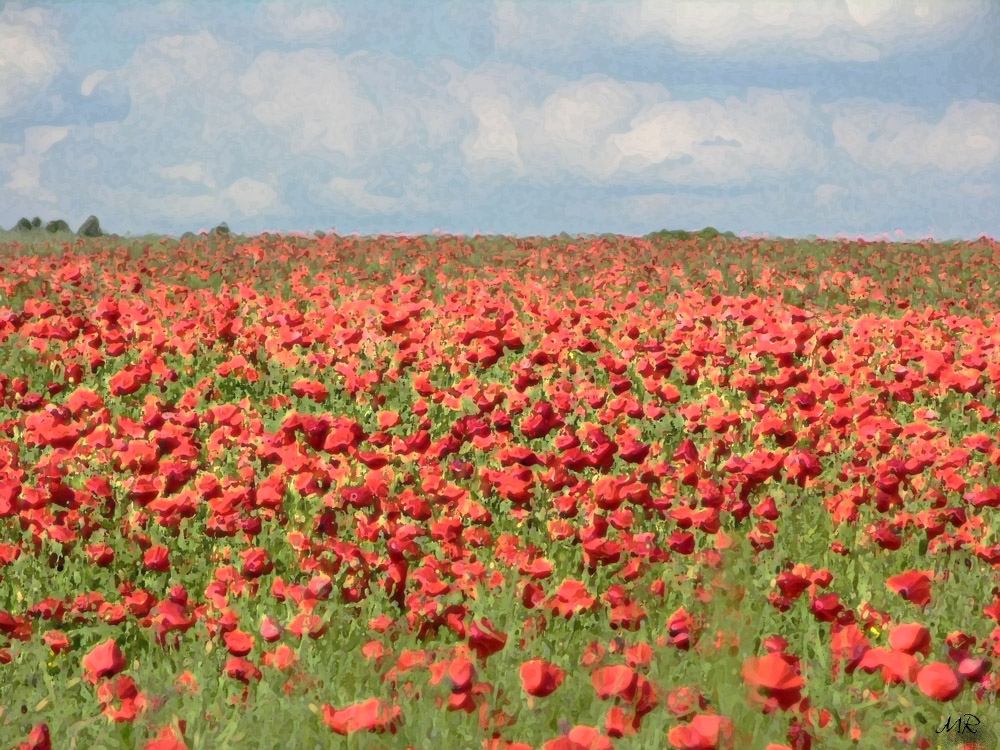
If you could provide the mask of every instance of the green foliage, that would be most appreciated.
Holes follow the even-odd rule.
[[[102,233],[99,221],[95,215],[90,215],[83,223],[78,230],[77,234],[82,237],[98,237],[102,235]]]
[[[699,231],[695,232],[680,230],[661,230],[644,235],[644,239],[655,241],[686,240],[694,238],[705,239],[714,239],[719,237],[723,237],[729,239],[736,239],[737,235],[731,231],[721,232],[712,227],[707,227]]]
[[[46,224],[45,229],[48,233],[65,232],[69,232],[70,228],[67,222],[61,219],[51,221]]]
[[[695,556],[676,555],[646,564],[627,588],[649,616],[634,632],[613,629],[603,607],[565,619],[547,614],[546,628],[530,634],[524,624],[545,609],[527,607],[517,587],[522,577],[485,547],[475,555],[501,581],[479,587],[464,624],[484,616],[511,640],[477,670],[477,679],[492,686],[484,702],[517,720],[503,735],[539,747],[560,734],[560,719],[601,727],[612,701],[597,701],[583,657],[588,643],[649,643],[653,657],[642,673],[659,687],[699,686],[713,712],[729,716],[750,750],[786,743],[791,712],[762,713],[749,706],[739,670],[769,635],[782,634],[802,661],[808,699],[834,717],[825,727],[813,726],[813,748],[893,747],[893,722],[928,725],[966,709],[985,718],[997,709],[992,693],[976,704],[972,687],[946,708],[924,697],[914,684],[884,686],[879,674],[831,675],[830,628],[810,613],[808,592],[782,614],[768,602],[777,573],[803,561],[832,572],[834,590],[852,610],[865,601],[900,623],[923,616],[940,657],[948,634],[961,628],[986,644],[991,623],[969,616],[988,604],[996,573],[964,549],[929,548],[927,534],[905,526],[899,551],[860,547],[865,531],[886,518],[870,503],[859,506],[858,523],[836,526],[823,509],[855,454],[831,448],[817,483],[804,486],[768,479],[749,499],[771,495],[780,518],[772,549],[754,549],[746,535],[760,519],[721,514],[722,529],[735,543],[711,571],[696,556],[713,550],[714,536],[698,533]],[[204,622],[159,646],[144,618],[128,614],[119,626],[93,616],[32,620],[33,636],[25,641],[0,636],[10,662],[0,666],[0,747],[16,747],[37,720],[49,723],[55,747],[141,748],[153,736],[149,726],[186,722],[187,748],[241,747],[473,748],[483,744],[478,715],[433,707],[451,695],[447,681],[431,686],[426,670],[409,672],[413,695],[382,678],[404,650],[446,650],[464,642],[446,628],[424,640],[402,626],[383,639],[367,627],[372,616],[399,611],[377,587],[360,605],[318,600],[313,611],[329,628],[322,639],[281,637],[299,660],[288,673],[269,666],[246,688],[221,673],[228,656],[218,636],[211,638]],[[498,267],[513,269],[526,284],[564,294],[567,309],[621,299],[638,281],[655,281],[663,253],[651,243],[599,236],[630,260],[617,287],[593,272],[583,240],[566,235],[534,244],[512,238],[417,238],[427,247],[456,249],[439,263],[396,242],[337,238],[340,265],[318,267],[314,241],[254,238],[266,251],[252,269],[237,251],[221,266],[205,247],[247,249],[235,239],[186,234],[161,252],[155,238],[83,243],[73,251],[112,272],[108,294],[120,294],[120,279],[139,267],[191,298],[190,310],[213,309],[237,278],[321,328],[322,301],[296,293],[291,274],[326,272],[344,300],[365,300],[406,269],[419,298],[454,307],[458,292]],[[203,478],[211,473],[229,487],[246,455],[258,477],[274,468],[234,444],[207,459],[217,426],[207,417],[209,407],[248,401],[241,411],[273,435],[289,412],[351,417],[370,434],[376,429],[376,395],[403,420],[386,431],[391,440],[405,439],[418,429],[413,380],[421,365],[397,367],[401,339],[361,342],[357,376],[371,370],[384,378],[369,394],[350,393],[345,376],[319,359],[291,368],[270,360],[262,340],[238,349],[257,368],[259,379],[214,373],[235,354],[233,343],[214,337],[214,328],[183,353],[165,336],[156,367],[179,375],[161,391],[152,383],[127,398],[109,394],[109,374],[138,360],[137,346],[85,373],[82,386],[97,392],[105,402],[118,441],[126,424],[141,425],[147,396],[175,406],[190,388],[200,392],[182,421],[195,415],[192,439]],[[991,248],[969,244],[960,260],[968,275],[949,274],[932,285],[897,285],[898,268],[918,257],[945,265],[956,251],[916,246],[858,248],[813,242],[700,242],[732,235],[660,231],[646,239],[675,241],[678,274],[643,296],[642,304],[666,306],[666,323],[651,318],[636,345],[665,340],[674,329],[679,294],[785,295],[786,301],[854,320],[900,315],[893,302],[829,283],[840,264],[856,262],[871,276],[866,288],[899,289],[913,305],[959,303],[995,304],[996,290],[975,286],[993,259]],[[169,548],[174,564],[169,572],[143,571],[141,549],[119,531],[142,512],[113,462],[118,442],[83,461],[62,457],[63,481],[82,496],[86,479],[111,476],[114,505],[94,516],[87,544],[113,543],[117,559],[109,569],[89,563],[82,543],[71,548],[38,534],[35,526],[0,518],[0,543],[20,545],[23,554],[0,571],[0,610],[19,613],[47,596],[70,602],[84,591],[100,592],[110,607],[120,603],[124,580],[162,601],[180,583],[198,600],[227,564],[238,569],[242,538],[217,539],[206,534],[207,500],[175,530],[148,519],[140,534]],[[548,502],[553,495],[538,486],[520,521],[518,506],[480,484],[480,471],[501,466],[494,453],[466,440],[456,456],[476,466],[472,479],[453,481],[494,515],[488,531],[538,549],[553,566],[552,576],[538,582],[547,598],[564,578],[576,578],[596,594],[619,582],[620,565],[586,569],[577,538],[553,541],[549,524],[564,519]],[[287,623],[298,609],[268,594],[275,579],[304,586],[312,575],[287,537],[294,530],[324,544],[313,523],[336,487],[318,496],[286,488],[281,522],[267,522],[252,543],[266,550],[276,568],[260,580],[257,594],[229,594],[227,605],[243,630],[253,633],[265,614]],[[457,419],[481,413],[462,386],[473,379],[505,388],[539,344],[529,301],[518,298],[514,321],[525,333],[525,351],[506,350],[493,366],[470,365],[467,373],[440,364],[428,373],[434,387],[456,402],[427,399],[432,440],[446,438]],[[110,636],[127,656],[127,673],[150,699],[148,711],[135,726],[115,724],[99,713],[95,688],[81,680],[80,655]],[[901,426],[918,421],[915,410],[936,409],[941,441],[956,444],[977,431],[996,439],[996,422],[974,416],[973,401],[997,409],[997,396],[928,392],[911,404],[887,400],[878,408]],[[321,720],[319,705],[341,707],[371,696],[396,702],[407,720],[395,735],[335,737]],[[693,430],[675,406],[658,420],[620,416],[619,426],[660,450],[653,464],[679,466],[669,458],[686,437],[707,453],[721,437],[710,430]],[[59,358],[28,346],[10,328],[0,347],[4,375],[39,393],[58,379]],[[613,381],[599,354],[574,352],[521,394],[530,402],[547,397],[554,379],[580,378],[608,392]],[[887,572],[933,567],[952,576],[922,614],[883,585]],[[776,437],[754,435],[752,415],[726,434],[725,455],[711,453],[700,463],[713,481],[724,482],[727,456],[781,448]],[[719,398],[722,411],[742,411],[746,395],[724,381],[689,383],[678,366],[662,379],[681,395],[677,407]],[[528,701],[517,672],[528,656],[551,660],[567,672],[566,683],[548,698]],[[405,493],[424,495],[434,472],[387,449],[394,477],[386,495],[394,503]],[[640,734],[615,740],[615,749],[669,746],[663,738],[680,721],[662,704],[644,719]],[[682,605],[704,625],[699,650],[658,645],[672,613]],[[47,488],[35,465],[55,450],[26,445],[16,427],[3,441],[16,455],[24,486]],[[659,551],[675,525],[668,515],[635,505],[630,535],[651,534]],[[797,397],[806,390],[794,385],[759,398],[806,430]],[[44,252],[12,232],[2,250],[11,260],[36,251],[44,264],[67,249],[47,236]],[[2,306],[16,310],[43,294],[43,277],[23,286],[13,275]],[[641,353],[629,361],[626,392],[649,406]],[[314,377],[330,390],[322,404],[292,395],[292,381]],[[988,454],[969,451],[976,481],[995,486],[1000,480]],[[610,316],[606,328],[585,334],[603,349],[630,341]],[[738,353],[742,323],[712,321],[720,341]],[[558,281],[560,249],[573,244],[582,272]],[[13,397],[0,404],[0,422],[21,423],[30,413]],[[565,413],[565,424],[602,423],[603,405]],[[40,636],[58,628],[72,643],[69,653],[53,654]],[[346,357],[334,337],[292,352]],[[889,365],[872,355],[867,365],[870,384],[893,379]],[[681,485],[671,507],[697,506],[700,486]],[[449,557],[441,541],[422,535],[422,553],[430,561]],[[71,300],[85,321],[102,291],[87,292]],[[195,676],[200,692],[185,695],[174,682],[184,670]],[[361,649],[376,639],[389,650],[384,661],[366,658]],[[525,443],[541,455],[554,455],[553,435]],[[733,649],[712,649],[717,630],[739,636]],[[863,735],[859,746],[839,731],[850,715]],[[770,358],[761,360],[760,381],[774,380],[781,368]],[[275,646],[257,639],[248,658],[256,664]],[[753,273],[764,266],[786,286],[769,287]],[[618,457],[607,475],[626,476],[637,468]],[[369,513],[337,510],[343,529]],[[323,455],[323,462],[359,469],[352,457]],[[51,397],[53,413],[63,411],[72,387]],[[648,592],[658,578],[668,583],[662,601]],[[829,550],[835,540],[857,551],[844,557]],[[506,439],[520,444],[520,413]],[[83,415],[89,439],[100,439],[90,415]],[[795,371],[819,367],[796,354]],[[435,344],[460,352],[451,333]],[[948,498],[972,516],[959,490]],[[343,567],[332,575],[337,591],[348,576]],[[63,505],[51,504],[47,512],[74,518]],[[886,633],[869,635],[873,645],[888,647]],[[603,664],[622,664],[625,656],[605,653]],[[385,539],[358,545],[382,553]],[[739,602],[722,593],[738,588],[745,593]],[[603,474],[588,467],[586,481],[599,481]],[[452,590],[440,603],[456,603],[461,597]],[[847,342],[830,350],[843,356]],[[608,539],[626,538],[611,528]]]

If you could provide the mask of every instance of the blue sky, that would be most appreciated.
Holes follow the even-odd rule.
[[[20,216],[67,219],[74,228],[89,214],[97,215],[106,231],[182,233],[226,223],[235,231],[429,232],[538,234],[608,232],[639,234],[662,228],[716,228],[747,234],[936,237],[1000,236],[1000,3],[983,0],[619,0],[609,2],[452,0],[336,2],[106,2],[0,3],[0,225],[11,227]]]

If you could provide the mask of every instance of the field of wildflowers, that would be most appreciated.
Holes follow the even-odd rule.
[[[992,239],[937,245],[715,238],[306,237],[265,235],[130,240],[108,237],[0,246],[0,745],[4,748],[476,748],[506,750],[936,747],[945,718],[968,713],[997,728],[1000,585],[998,394],[1000,379],[1000,251]]]

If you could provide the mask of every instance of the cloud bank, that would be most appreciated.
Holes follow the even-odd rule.
[[[948,46],[961,31],[989,16],[983,2],[893,2],[893,0],[715,3],[680,0],[670,3],[638,2],[565,4],[493,3],[490,16],[497,53],[465,65],[448,56],[407,55],[347,46],[352,6],[267,2],[249,9],[242,21],[259,42],[247,45],[237,23],[229,34],[204,28],[181,34],[147,34],[119,64],[86,67],[67,41],[55,9],[7,7],[0,19],[0,199],[11,211],[34,215],[39,204],[74,221],[95,212],[111,227],[175,232],[225,220],[237,231],[336,226],[346,231],[428,231],[433,226],[525,233],[549,229],[631,231],[710,224],[738,230],[823,231],[825,227],[871,232],[904,221],[918,234],[931,226],[996,228],[1000,218],[991,206],[1000,171],[1000,101],[942,96],[936,108],[859,96],[826,97],[816,86],[756,85],[728,92],[717,85],[692,86],[700,61],[795,53],[822,59],[832,75],[842,64],[884,65],[906,45]],[[623,76],[611,69],[585,73],[503,60],[500,52],[523,46],[593,44],[596,32],[608,51],[621,44],[650,44],[676,62],[678,73],[655,81]],[[8,125],[49,89],[60,87],[70,97],[64,118],[16,129]],[[159,17],[171,10],[168,4],[148,8]],[[126,11],[134,21],[142,6]]]

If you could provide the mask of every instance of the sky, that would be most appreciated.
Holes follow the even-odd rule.
[[[67,220],[74,229],[93,213],[105,231],[127,234],[198,232],[225,221],[234,232],[432,233],[541,235],[715,228],[748,235],[949,238],[1000,237],[1000,1],[984,0],[621,0],[606,2],[502,0],[182,2],[0,2],[0,225],[10,227],[22,216]]]

